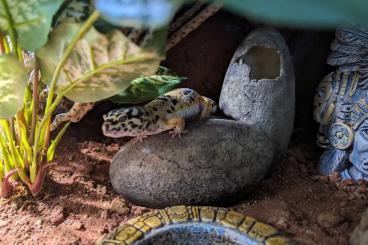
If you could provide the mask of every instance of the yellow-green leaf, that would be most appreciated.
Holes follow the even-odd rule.
[[[25,69],[21,63],[13,56],[9,55],[2,55],[0,58],[0,118],[8,118],[13,116],[22,108],[23,104],[23,98],[25,90],[27,79],[27,74]]]
[[[46,43],[53,16],[60,6],[63,0],[0,0],[0,30],[12,36],[17,39],[16,41],[20,43],[23,48],[33,51],[42,46]]]
[[[103,36],[92,27],[84,37],[76,45],[70,56],[65,63],[57,83],[57,93],[65,94],[68,99],[77,102],[93,102],[108,98],[124,90],[129,87],[131,81],[142,75],[150,75],[154,74],[162,58],[153,50],[143,50],[132,42],[119,31],[117,30]],[[46,46],[37,51],[37,56],[43,78],[43,82],[50,83],[53,74],[68,44],[80,28],[81,24],[73,23],[61,23],[51,34],[50,39]]]
[[[47,162],[49,162],[53,160],[56,148],[65,132],[69,126],[71,122],[67,122],[59,132],[55,139],[54,139],[50,145],[50,146],[47,151]]]
[[[25,157],[28,163],[30,163],[32,160],[32,156],[33,156],[31,147],[30,146],[28,142],[27,131],[26,126],[21,122],[17,120],[16,121],[18,131],[19,129],[20,135],[20,149],[21,153],[26,155]]]

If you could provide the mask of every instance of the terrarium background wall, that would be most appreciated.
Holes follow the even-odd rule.
[[[177,73],[188,78],[179,86],[192,88],[205,96],[218,101],[223,81],[229,64],[235,51],[243,39],[253,30],[264,25],[246,20],[224,10],[222,10],[210,18],[167,53],[166,59],[162,65],[169,67]],[[330,44],[334,37],[334,31],[306,30],[290,29],[274,27],[281,33],[287,42],[294,67],[295,75],[296,106],[295,111],[295,128],[300,129],[304,132],[303,139],[307,138],[311,141],[315,141],[315,135],[309,131],[317,131],[317,125],[313,119],[313,109],[311,105],[316,88],[323,77],[333,69],[326,64]],[[80,123],[81,125],[78,129],[82,134],[94,137],[102,137],[102,133],[94,128],[101,126],[103,120],[100,115],[120,106],[109,102],[104,102],[94,108]]]
[[[244,19],[235,16],[225,11],[220,11],[187,37],[180,42],[177,46],[168,52],[164,65],[171,68],[179,74],[189,78],[179,86],[184,87],[190,87],[205,95],[218,101],[224,77],[231,59],[238,46],[247,34],[256,27],[261,25],[254,23],[250,23]],[[315,89],[318,83],[328,70],[328,67],[325,61],[327,57],[330,43],[333,38],[333,32],[325,32],[282,29],[278,28],[285,39],[288,45],[295,71],[296,79],[296,128],[301,128],[306,131],[311,140],[315,142],[315,135],[307,131],[317,127],[313,122],[312,103]],[[102,125],[102,119],[100,115],[106,113],[110,110],[119,106],[108,102],[104,102],[91,111],[75,129],[82,135],[87,135],[91,140],[95,137],[102,137],[101,130],[94,130]]]
[[[267,26],[260,23],[251,22],[228,12],[224,10],[221,10],[183,40],[174,48],[167,53],[167,57],[164,64],[180,74],[189,78],[179,86],[192,88],[205,96],[218,100],[221,90],[222,83],[228,66],[235,51],[244,38],[255,28]],[[329,46],[334,37],[334,31],[308,30],[274,27],[283,35],[289,48],[290,53],[295,73],[296,108],[295,121],[295,128],[302,129],[307,132],[312,130],[316,131],[317,127],[313,119],[313,109],[311,105],[314,95],[315,89],[320,81],[332,68],[325,63],[329,53]],[[314,142],[315,138],[311,132],[304,135],[310,140]]]

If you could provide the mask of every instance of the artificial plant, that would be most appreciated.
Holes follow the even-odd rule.
[[[91,1],[48,1],[44,0],[20,1],[0,0],[0,28],[1,32],[0,53],[0,136],[0,196],[8,198],[11,194],[11,179],[23,182],[29,189],[32,194],[36,195],[40,192],[47,168],[51,165],[56,147],[70,123],[66,123],[53,140],[51,139],[50,128],[52,114],[62,100],[64,96],[76,102],[95,102],[115,95],[129,88],[131,81],[142,76],[154,75],[163,57],[162,48],[164,35],[160,31],[146,47],[139,47],[129,40],[116,28],[105,34],[100,33],[94,28],[94,24],[100,17],[100,13],[92,7],[85,18],[72,19],[59,17],[70,15],[60,12],[59,8],[62,4],[79,3],[90,5]],[[44,87],[49,88],[44,108],[40,111],[40,95]],[[38,38],[31,34],[36,34]]]

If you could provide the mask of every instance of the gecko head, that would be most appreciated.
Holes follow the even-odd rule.
[[[215,113],[218,111],[218,107],[215,101],[211,99],[206,97],[202,97],[206,102],[207,106],[209,106],[210,110],[210,112],[214,114]]]
[[[211,99],[209,99],[210,108],[212,109],[210,109],[211,113],[216,113],[218,111],[218,107],[215,101]]]
[[[134,137],[140,135],[144,129],[142,124],[148,120],[148,115],[145,111],[145,107],[138,106],[136,107],[130,107],[118,109],[113,110],[103,116],[104,120],[102,127],[103,134],[108,137],[117,138],[128,136]]]

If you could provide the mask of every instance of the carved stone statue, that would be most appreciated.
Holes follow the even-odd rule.
[[[320,83],[315,96],[314,105],[314,113],[315,119],[320,125],[317,141],[318,145],[326,149],[320,159],[320,165],[319,169],[322,174],[330,175],[333,172],[339,172],[343,179],[368,179],[368,28],[346,27],[341,27],[336,30],[336,37],[331,46],[332,52],[327,61],[329,65],[336,66],[336,70],[325,77]]]

